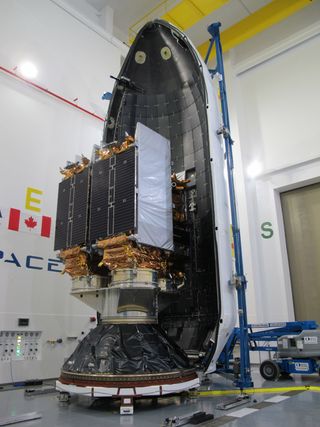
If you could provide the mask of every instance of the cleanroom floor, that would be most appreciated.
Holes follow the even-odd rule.
[[[135,415],[119,416],[119,402],[107,399],[98,401],[93,404],[88,399],[73,397],[69,405],[63,406],[58,402],[56,393],[25,398],[23,389],[4,390],[0,392],[0,426],[2,418],[33,412],[38,412],[42,413],[42,419],[19,424],[30,427],[41,426],[49,427],[72,426],[80,427],[121,426],[143,427],[156,426],[162,426],[164,420],[168,417],[182,416],[199,411],[204,411],[214,414],[215,420],[200,425],[213,427],[222,426],[231,427],[258,426],[264,427],[285,426],[296,427],[300,426],[309,427],[320,426],[320,393],[312,391],[279,391],[280,387],[289,388],[304,385],[320,386],[320,378],[316,375],[302,377],[297,375],[292,379],[275,382],[268,382],[263,380],[255,368],[253,374],[255,387],[277,388],[274,393],[255,393],[247,404],[227,411],[216,410],[216,404],[232,400],[234,396],[215,396],[191,398],[187,397],[177,397],[161,398],[155,403],[151,399],[139,400],[135,403]],[[218,375],[210,375],[211,382],[202,387],[202,389],[223,390],[233,389],[231,381]]]

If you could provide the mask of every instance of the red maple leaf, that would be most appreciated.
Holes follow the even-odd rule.
[[[27,227],[32,229],[32,228],[36,227],[37,223],[31,215],[29,218],[24,221]]]

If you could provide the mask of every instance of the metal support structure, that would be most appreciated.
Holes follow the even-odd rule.
[[[262,324],[248,324],[248,331],[249,347],[250,351],[262,352],[274,352],[278,351],[277,342],[278,338],[284,335],[290,335],[295,336],[306,330],[315,330],[319,327],[316,321],[309,320],[307,321],[281,322],[274,322]],[[234,330],[224,348],[224,349],[219,358],[218,363],[223,368],[218,368],[218,371],[232,373],[231,364],[234,359],[233,351],[235,346],[241,340],[240,328],[234,328]]]
[[[215,419],[213,414],[209,414],[205,412],[196,412],[196,413],[188,415],[186,415],[182,417],[175,416],[173,417],[169,417],[165,419],[162,425],[162,427],[174,427],[183,426],[189,424],[195,425],[197,424],[201,424],[207,421]]]
[[[42,418],[42,414],[37,412],[30,412],[32,413],[27,413],[14,416],[11,416],[7,418],[0,418],[0,426],[5,426],[14,424],[21,423],[28,421],[40,419]]]
[[[24,393],[26,397],[29,397],[41,395],[53,393],[57,393],[56,387],[50,387],[50,388],[32,389],[25,389]]]
[[[253,383],[251,375],[249,351],[248,324],[247,319],[246,296],[245,296],[247,284],[246,278],[244,274],[241,241],[240,231],[238,223],[233,172],[234,166],[232,149],[233,141],[230,134],[230,127],[228,107],[223,60],[220,38],[220,23],[213,23],[207,28],[211,36],[209,48],[205,60],[207,64],[213,46],[215,45],[217,66],[215,70],[211,70],[211,74],[218,75],[220,92],[220,98],[222,111],[223,127],[218,133],[224,136],[227,166],[231,215],[235,258],[235,273],[234,282],[237,291],[238,309],[240,337],[240,372],[239,377],[235,379],[235,385],[241,389],[253,387]]]

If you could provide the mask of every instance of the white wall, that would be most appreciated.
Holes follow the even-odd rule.
[[[69,278],[56,272],[48,271],[48,260],[57,258],[53,250],[54,226],[51,231],[51,239],[31,234],[7,230],[7,213],[9,208],[15,208],[32,215],[48,215],[54,220],[58,185],[61,178],[59,167],[65,165],[66,160],[74,160],[76,154],[91,155],[92,145],[100,142],[103,122],[65,104],[0,72],[1,178],[0,182],[2,219],[0,219],[0,330],[18,330],[17,317],[30,317],[30,326],[22,329],[43,331],[42,361],[14,361],[12,365],[13,379],[57,377],[64,358],[71,353],[76,341],[66,339],[70,336],[81,337],[92,325],[89,320],[92,311],[69,295],[71,284]],[[0,66],[12,69],[26,59],[37,64],[39,74],[35,82],[71,100],[78,98],[79,105],[102,116],[106,114],[107,104],[100,99],[103,92],[112,89],[113,82],[108,75],[118,73],[120,67],[121,45],[114,40],[108,42],[108,34],[99,34],[68,14],[49,0],[1,0],[0,5]],[[41,190],[41,214],[25,209],[26,187],[33,187]],[[10,363],[0,361],[0,383],[11,382]],[[28,255],[41,257],[32,259],[33,264],[43,269],[27,268],[26,261]],[[46,340],[62,338],[63,344],[50,345]],[[22,267],[11,261],[13,252]]]
[[[320,2],[316,2],[300,12],[243,44],[226,55],[226,67],[233,136],[236,141],[235,148],[235,163],[239,213],[243,242],[245,266],[249,282],[248,295],[249,322],[294,320],[294,313],[288,264],[279,194],[282,191],[320,181],[320,129],[319,125],[320,73]],[[258,160],[263,166],[262,174],[255,179],[250,179],[246,173],[247,168],[253,160]],[[268,221],[272,223],[273,234],[272,238],[262,238],[261,224]]]

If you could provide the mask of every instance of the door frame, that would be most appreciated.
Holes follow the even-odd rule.
[[[259,252],[258,256],[260,262],[255,267],[259,277],[259,286],[263,302],[261,307],[256,307],[264,314],[264,318],[269,321],[291,321],[295,320],[292,286],[291,281],[288,255],[286,242],[284,222],[280,197],[281,193],[320,182],[320,157],[311,160],[265,173],[256,179],[255,185],[256,207],[255,213],[257,227],[267,220],[271,221],[274,234],[272,239],[264,240],[261,236],[261,230],[255,234],[256,241]]]

